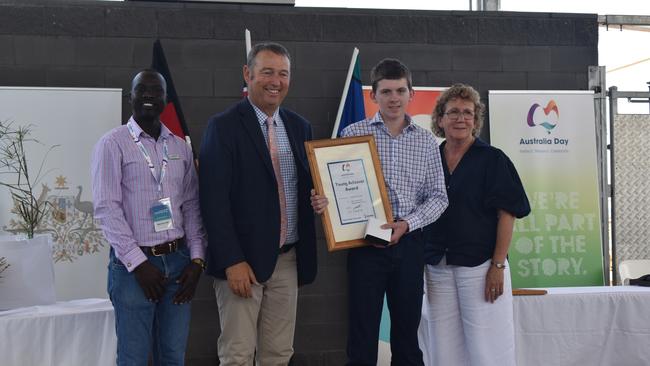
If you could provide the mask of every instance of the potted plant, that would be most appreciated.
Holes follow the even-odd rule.
[[[36,229],[51,206],[43,193],[37,198],[34,190],[47,172],[42,172],[48,153],[58,145],[50,146],[43,158],[35,175],[31,174],[25,149],[27,143],[41,143],[31,136],[31,126],[19,126],[15,129],[12,123],[0,121],[0,186],[4,186],[9,189],[14,205],[12,212],[19,217],[18,227],[26,234],[29,239],[33,238]]]
[[[56,145],[49,148],[35,171],[30,169],[25,145],[39,142],[31,136],[31,126],[15,126],[11,123],[0,121],[0,187],[7,187],[14,206],[9,210],[18,217],[9,223],[17,229],[10,232],[25,234],[26,238],[17,236],[6,236],[0,239],[0,271],[4,271],[3,279],[0,283],[0,311],[19,307],[50,304],[56,301],[54,286],[54,276],[51,239],[51,235],[34,235],[52,205],[47,199],[47,191],[43,190],[39,196],[35,196],[35,189],[46,174],[44,167],[47,156]],[[11,267],[7,270],[7,262],[11,262]]]

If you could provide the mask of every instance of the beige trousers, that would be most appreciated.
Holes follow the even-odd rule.
[[[218,341],[218,353],[221,366],[252,366],[254,359],[257,366],[287,366],[293,353],[293,346],[298,292],[295,248],[279,256],[275,269],[269,281],[252,286],[253,294],[252,298],[243,298],[236,295],[230,289],[226,280],[216,279],[214,285],[219,312],[221,331]]]

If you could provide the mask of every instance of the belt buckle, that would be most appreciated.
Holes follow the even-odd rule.
[[[152,245],[151,250],[152,255],[157,257],[160,256],[165,255],[162,253],[157,253],[157,246],[153,246]]]
[[[177,249],[177,240],[172,241],[155,246],[151,247],[151,252],[153,256],[161,256],[172,253],[175,251],[175,245]],[[167,252],[165,253],[158,253],[157,251],[158,246],[162,249],[166,248],[163,246],[166,244],[167,246]]]

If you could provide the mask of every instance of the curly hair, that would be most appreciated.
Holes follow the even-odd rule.
[[[471,86],[459,83],[453,85],[438,97],[437,103],[432,115],[432,130],[435,135],[439,137],[445,137],[444,130],[438,125],[437,121],[443,117],[446,110],[447,103],[455,99],[467,100],[474,104],[474,111],[475,115],[474,119],[475,125],[472,131],[472,136],[477,137],[479,136],[483,123],[483,117],[485,109],[485,105],[480,100],[480,94]]]

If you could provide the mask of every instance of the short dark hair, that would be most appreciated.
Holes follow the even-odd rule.
[[[397,59],[385,58],[375,65],[371,71],[371,76],[372,91],[376,94],[378,82],[385,79],[392,80],[398,80],[404,78],[407,80],[408,89],[412,91],[412,78],[411,73],[407,66]]]
[[[472,134],[474,137],[478,137],[482,128],[485,106],[480,99],[480,94],[472,87],[468,85],[460,83],[452,85],[452,86],[441,94],[438,99],[432,115],[432,130],[434,134],[439,137],[445,137],[444,131],[437,123],[444,115],[446,111],[447,103],[452,100],[457,99],[470,101],[474,104],[475,124]]]
[[[138,75],[143,74],[148,74],[157,75],[161,80],[166,94],[167,82],[164,76],[157,70],[150,68],[145,68],[140,70],[134,75],[134,76],[132,80],[131,87],[131,92],[135,86],[134,82],[138,76]]]
[[[286,57],[290,62],[291,60],[290,55],[288,50],[282,45],[278,43],[270,42],[262,42],[254,45],[249,52],[247,59],[247,65],[250,71],[254,68],[255,64],[255,59],[258,53],[265,51],[269,51],[278,55]]]

